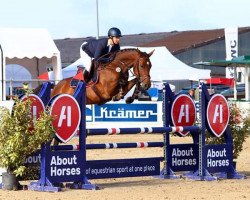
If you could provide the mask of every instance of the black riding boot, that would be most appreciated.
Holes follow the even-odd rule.
[[[90,81],[89,78],[90,80],[89,73],[84,67],[83,72],[84,79],[86,83]]]

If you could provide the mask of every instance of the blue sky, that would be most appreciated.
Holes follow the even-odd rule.
[[[115,26],[120,28],[123,34],[133,34],[146,33],[190,30],[211,29],[221,28],[235,26],[250,26],[250,16],[249,12],[250,0],[157,0],[126,0],[122,1],[118,0],[98,0],[99,14],[99,35],[103,36],[106,35],[109,28]],[[0,27],[47,28],[54,39],[70,38],[93,36],[97,36],[96,9],[96,0],[0,0],[1,9],[0,16]]]

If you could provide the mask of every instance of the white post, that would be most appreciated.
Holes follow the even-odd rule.
[[[238,57],[238,27],[228,27],[224,29],[225,37],[226,56],[226,60],[231,60],[236,57]],[[234,99],[237,100],[237,92],[236,88],[237,78],[237,71],[236,67],[233,68],[234,74],[233,72],[234,78]],[[226,67],[226,78],[232,78],[231,76],[230,67]]]
[[[234,71],[234,100],[237,100],[237,90],[236,86],[237,82],[237,71],[235,66]]]
[[[62,81],[62,69],[61,62],[60,53],[55,54],[52,58],[52,62],[54,78],[56,85],[61,79]]]
[[[250,101],[250,82],[249,84],[250,80],[250,67],[245,67],[245,71],[244,69],[245,75],[245,99],[246,101]]]

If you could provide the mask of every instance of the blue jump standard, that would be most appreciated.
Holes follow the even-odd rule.
[[[205,85],[202,85],[200,108],[201,126],[174,127],[171,119],[170,112],[175,97],[172,93],[168,84],[165,85],[163,108],[164,120],[164,127],[158,127],[132,128],[108,129],[86,129],[86,120],[81,120],[79,128],[79,146],[76,148],[72,147],[66,147],[72,149],[59,149],[62,147],[51,147],[50,143],[41,146],[41,166],[40,170],[41,178],[36,182],[32,182],[29,187],[30,190],[47,191],[60,191],[61,189],[58,185],[65,182],[71,182],[71,188],[93,190],[98,189],[97,185],[91,183],[89,179],[115,178],[141,176],[158,176],[161,178],[177,178],[175,172],[183,171],[183,176],[196,180],[216,180],[219,178],[243,178],[246,176],[238,174],[233,167],[232,159],[232,136],[228,127],[224,134],[225,140],[225,144],[217,145],[209,145],[205,144],[205,129],[207,128],[206,115],[206,108],[210,98]],[[91,135],[122,134],[136,134],[140,133],[162,133],[164,137],[163,143],[152,143],[152,147],[163,147],[164,157],[104,160],[86,160],[86,149],[124,148],[141,147],[136,143],[126,143],[124,144],[118,143],[113,146],[109,143],[100,145],[96,144],[91,145],[86,143],[86,134]],[[174,144],[170,143],[170,132],[189,131],[193,139],[193,143],[189,144]],[[75,90],[74,97],[77,101],[80,107],[82,114],[82,118],[85,119],[85,93],[86,91],[84,83],[80,82]],[[49,103],[49,99],[50,84],[46,84],[42,89],[39,95],[44,102]],[[164,165],[163,170],[160,170],[160,163],[163,159]]]
[[[221,145],[205,145],[205,129],[206,125],[205,112],[205,107],[210,98],[205,87],[202,88],[201,103],[201,126],[182,127],[182,130],[190,131],[193,138],[194,143],[190,144],[170,144],[170,132],[175,132],[177,127],[170,127],[173,126],[170,115],[170,108],[174,98],[168,85],[165,86],[164,107],[163,114],[164,112],[165,127],[126,128],[114,129],[86,129],[85,121],[80,124],[79,147],[79,151],[52,151],[45,145],[42,149],[44,152],[41,164],[41,179],[37,182],[31,184],[29,188],[33,190],[46,191],[58,191],[61,189],[54,184],[65,182],[73,182],[70,188],[87,189],[99,189],[96,185],[90,183],[88,179],[114,178],[140,176],[153,176],[160,175],[161,178],[176,178],[175,172],[182,171],[186,177],[196,180],[215,180],[220,177],[231,178],[244,178],[244,176],[238,174],[232,167],[232,140],[230,133],[226,133],[226,143]],[[163,145],[164,149],[164,157],[154,158],[123,159],[88,161],[86,159],[86,149],[90,147],[85,140],[86,139],[85,132],[89,135],[124,134],[153,133],[163,133],[164,137]],[[75,96],[80,105],[85,105],[85,99],[78,95],[85,93],[84,84],[80,83],[76,90]],[[207,157],[216,153],[218,152],[224,152],[221,158]],[[93,144],[93,148],[107,148],[107,144],[103,144],[99,146]],[[164,169],[160,172],[160,162],[164,159]],[[129,145],[125,145],[124,148],[129,148],[136,145],[134,143]],[[83,117],[85,114],[85,106],[81,106]],[[218,167],[217,163],[227,163],[222,167]],[[212,174],[223,174],[217,177]],[[65,164],[62,168],[61,162]],[[155,145],[162,146],[162,143]]]

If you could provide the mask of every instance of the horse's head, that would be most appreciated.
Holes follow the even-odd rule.
[[[137,49],[124,49],[114,53],[111,57],[113,58],[109,63],[99,64],[98,68],[98,83],[100,84],[99,91],[102,85],[105,89],[105,90],[94,93],[99,93],[99,99],[107,99],[106,102],[111,98],[115,101],[122,99],[136,84],[136,87],[132,96],[132,101],[128,100],[125,101],[131,103],[134,99],[138,98],[138,93],[139,95],[140,90],[146,90],[151,87],[150,72],[151,66],[150,57],[154,51],[148,54]],[[132,73],[134,77],[129,77],[130,73]]]
[[[150,88],[151,86],[150,75],[150,71],[152,64],[151,66],[150,56],[153,54],[154,50],[152,52],[148,53],[143,52],[139,51],[139,56],[136,63],[133,68],[134,74],[137,78],[139,81],[141,89],[146,90]]]

